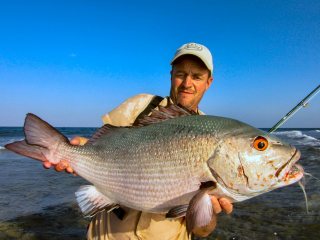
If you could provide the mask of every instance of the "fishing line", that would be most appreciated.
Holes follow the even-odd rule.
[[[316,177],[315,177],[311,174],[306,172],[304,172],[304,175],[307,175],[311,177],[316,179],[318,182],[320,179]]]
[[[307,214],[309,214],[308,201],[307,195],[305,189],[305,188],[302,182],[300,180],[298,183],[302,190],[304,194],[306,207]]]

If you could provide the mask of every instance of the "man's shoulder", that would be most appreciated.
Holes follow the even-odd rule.
[[[131,97],[127,99],[121,104],[118,106],[125,106],[129,111],[133,110],[138,111],[142,111],[149,106],[154,107],[155,107],[164,102],[167,99],[160,96],[151,94],[141,93],[143,94],[138,94]]]
[[[151,101],[156,95],[144,93],[140,93],[142,94],[133,95],[135,96],[130,97],[123,102],[123,103],[128,102],[140,104],[138,103],[147,103]]]
[[[144,111],[149,111],[149,108],[153,108],[157,106],[166,99],[156,95],[143,93],[142,94],[138,94],[127,99],[123,102],[117,107],[102,117],[104,123],[107,123],[119,126],[124,126],[131,125],[140,114],[146,112]]]

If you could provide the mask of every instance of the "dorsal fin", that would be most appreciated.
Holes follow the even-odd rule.
[[[108,134],[110,134],[120,129],[129,128],[127,127],[119,127],[108,124],[105,124],[94,133],[92,137],[91,137],[87,143],[88,144],[92,144],[98,139],[102,136]]]
[[[154,109],[159,106],[160,102],[165,98],[158,96],[154,96],[150,103],[147,106],[136,118],[134,123],[132,124],[135,125],[136,121],[141,118],[142,118],[147,115],[149,115],[152,110],[153,109]],[[169,102],[169,99],[166,100]]]
[[[160,106],[156,109],[151,110],[151,115],[148,116],[146,115],[136,120],[133,126],[123,127],[114,126],[109,124],[106,124],[97,130],[90,139],[87,143],[88,144],[92,144],[103,135],[110,134],[122,129],[127,129],[133,127],[141,127],[171,119],[183,116],[196,115],[197,115],[197,113],[193,111],[187,109],[181,106],[171,104],[166,107]]]
[[[134,126],[145,126],[170,119],[177,118],[177,117],[193,115],[197,115],[197,113],[193,111],[187,109],[181,106],[175,105],[176,104],[171,104],[166,107],[160,106],[158,106],[158,109],[154,109],[151,111],[151,115],[142,117],[142,118],[136,120]]]

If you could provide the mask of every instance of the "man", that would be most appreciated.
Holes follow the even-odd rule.
[[[163,98],[147,94],[141,94],[130,98],[109,113],[103,116],[103,122],[117,126],[127,126],[134,125],[135,121],[140,118],[151,113],[151,110],[160,105],[165,106],[171,103],[179,104],[199,114],[203,114],[198,108],[201,99],[212,83],[213,79],[213,63],[211,53],[205,46],[194,43],[188,43],[180,47],[175,54],[172,61],[170,97]],[[184,217],[172,220],[166,219],[164,215],[160,214],[147,213],[127,208],[123,206],[120,210],[109,212],[103,211],[95,215],[92,219],[89,226],[87,235],[88,239],[173,239],[177,240],[188,239]],[[214,215],[218,214],[222,209],[229,214],[232,210],[232,204],[225,198],[217,199],[213,196],[211,198],[214,208]],[[216,225],[216,219],[214,216],[212,222],[207,226],[201,228],[193,229],[194,234],[200,236],[207,236],[213,231]],[[57,171],[65,170],[71,174],[73,171],[67,163],[62,161],[55,167]],[[86,143],[86,139],[79,137],[72,140],[71,143],[77,145]],[[48,168],[52,165],[47,162],[43,165]]]

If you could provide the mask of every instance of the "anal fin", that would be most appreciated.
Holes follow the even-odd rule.
[[[118,208],[120,206],[118,204],[114,203],[107,197],[100,193],[95,186],[89,185],[84,185],[86,186],[81,186],[75,194],[76,196],[77,201],[82,212],[86,217],[91,217],[95,215],[98,212],[104,209],[108,211],[110,211],[114,209],[114,208]]]

